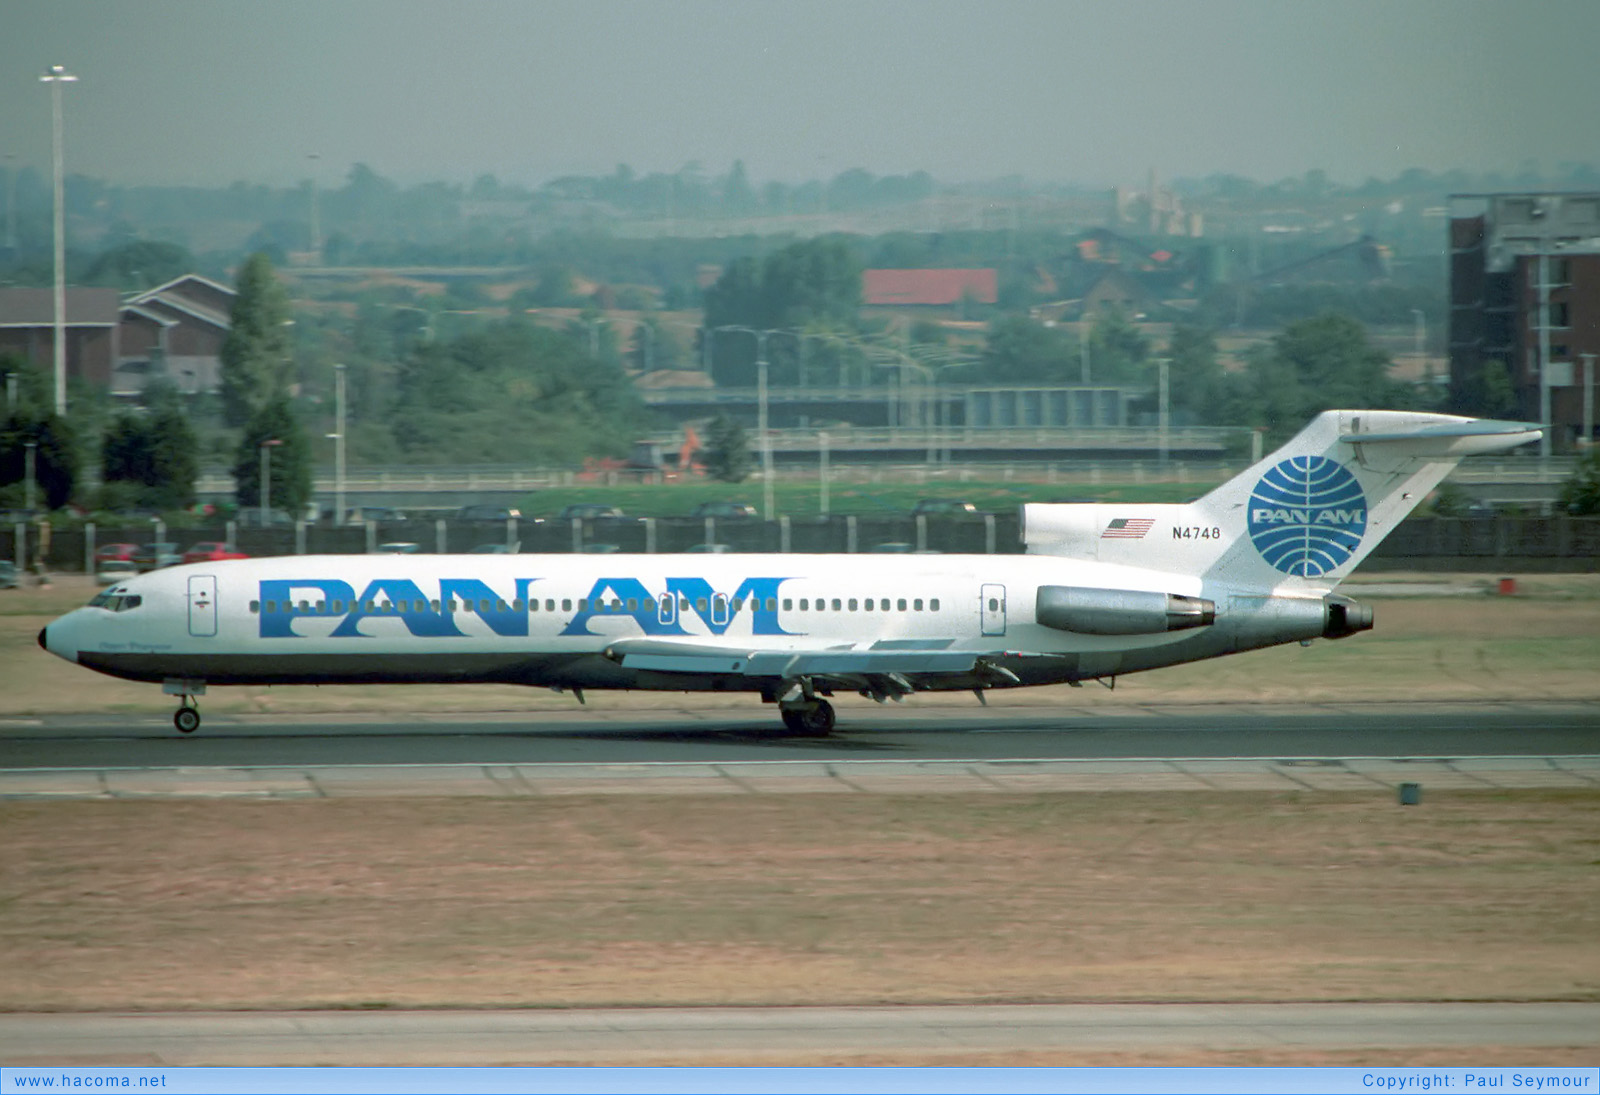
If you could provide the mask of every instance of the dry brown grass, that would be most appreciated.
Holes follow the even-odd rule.
[[[78,1009],[815,1004],[1136,1000],[1600,999],[1600,792],[1438,792],[1422,808],[1399,809],[1388,795],[1106,794],[1101,795],[579,799],[550,801],[412,801],[21,803],[0,806],[5,845],[0,882],[0,1009]]]

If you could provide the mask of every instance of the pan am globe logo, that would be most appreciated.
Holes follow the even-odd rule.
[[[1276,569],[1292,575],[1316,578],[1344,564],[1359,546],[1366,529],[1366,498],[1356,478],[1336,461],[1320,456],[1303,456],[1282,461],[1269,470],[1258,483],[1250,499],[1248,529],[1252,541],[1265,560]]]

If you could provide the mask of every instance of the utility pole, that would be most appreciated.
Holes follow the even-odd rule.
[[[336,407],[337,411],[336,458],[336,501],[334,511],[335,526],[342,527],[345,521],[346,431],[346,365],[336,364]]]

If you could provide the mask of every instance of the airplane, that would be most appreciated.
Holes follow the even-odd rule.
[[[1372,609],[1333,590],[1466,455],[1504,451],[1540,438],[1540,425],[1426,413],[1367,410],[1322,412],[1281,448],[1191,504],[1030,504],[1023,506],[1024,555],[709,554],[289,556],[197,563],[147,573],[112,586],[40,631],[38,642],[49,653],[110,676],[155,683],[180,699],[173,725],[184,734],[199,728],[198,698],[212,685],[513,683],[573,693],[605,689],[751,693],[776,706],[790,732],[821,735],[835,728],[832,695],[855,692],[882,702],[926,691],[971,691],[1091,681],[1112,685],[1120,675],[1283,644],[1349,637],[1373,627]]]

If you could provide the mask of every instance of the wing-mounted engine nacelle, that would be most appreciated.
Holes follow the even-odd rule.
[[[1036,599],[1036,619],[1041,624],[1058,630],[1095,635],[1126,635],[1153,634],[1209,626],[1215,622],[1216,603],[1209,599],[1157,592],[1061,586],[1044,586],[1039,588]]]

